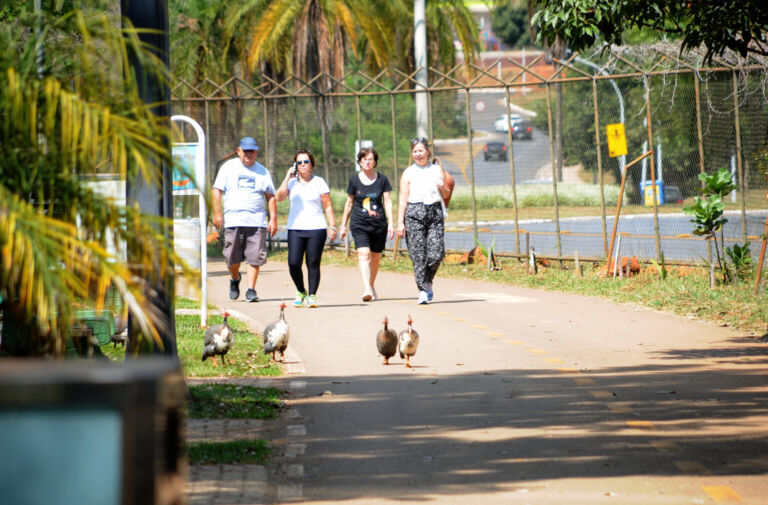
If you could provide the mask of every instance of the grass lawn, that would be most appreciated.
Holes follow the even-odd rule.
[[[214,366],[211,357],[202,363],[203,338],[205,330],[200,327],[200,316],[176,314],[176,333],[179,358],[185,377],[223,377],[230,378],[264,376],[279,376],[281,372],[280,366],[272,362],[270,356],[263,354],[263,342],[261,336],[251,332],[243,321],[229,317],[228,322],[234,333],[235,342],[234,347],[226,356],[226,364],[222,365],[222,360],[217,356],[218,366]],[[123,360],[126,352],[122,347],[103,346],[102,351],[112,360]],[[211,314],[209,318],[209,325],[212,326],[223,322],[222,316]]]
[[[265,388],[228,384],[211,383],[189,386],[190,398],[188,414],[189,418],[217,418],[242,419],[246,418],[259,419],[273,419],[278,417],[282,403],[281,396],[284,391],[274,388]]]

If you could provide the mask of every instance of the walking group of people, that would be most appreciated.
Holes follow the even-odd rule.
[[[444,241],[445,202],[451,196],[452,180],[438,159],[433,158],[428,140],[420,136],[411,140],[411,157],[413,162],[401,175],[396,229],[391,196],[392,187],[387,177],[376,170],[379,156],[374,147],[364,148],[356,155],[361,170],[350,178],[342,219],[338,229],[332,205],[329,186],[323,178],[314,174],[315,158],[308,149],[299,149],[280,186],[276,188],[268,169],[256,161],[259,146],[252,137],[244,137],[236,150],[237,157],[222,164],[212,189],[213,225],[224,230],[224,254],[230,274],[229,296],[233,301],[240,297],[240,266],[245,261],[247,282],[245,298],[249,302],[259,302],[256,287],[260,267],[266,263],[266,240],[277,232],[276,204],[288,198],[290,203],[287,225],[289,271],[297,291],[293,306],[318,308],[317,293],[320,281],[320,263],[326,240],[344,239],[349,232],[355,243],[363,286],[362,302],[371,302],[378,298],[375,286],[381,256],[386,244],[396,234],[405,239],[413,266],[419,304],[427,304],[434,298],[433,279],[445,254]],[[303,262],[307,268],[307,284],[303,274]]]

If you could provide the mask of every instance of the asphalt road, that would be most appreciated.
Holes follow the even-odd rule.
[[[275,502],[375,504],[393,503],[488,504],[693,504],[735,500],[748,504],[763,504],[768,493],[768,404],[765,343],[739,332],[605,300],[437,277],[433,304],[416,306],[415,287],[410,274],[382,273],[376,285],[381,300],[367,304],[362,302],[357,269],[323,266],[318,309],[288,308],[285,315],[291,330],[287,370],[291,386],[285,414],[290,439],[274,441],[274,457],[267,473],[270,485],[288,491],[276,494]],[[292,299],[294,289],[284,264],[270,263],[263,267],[257,287],[261,303],[230,302],[226,297],[227,275],[221,262],[210,262],[209,293],[214,304],[243,313],[264,325],[277,318],[279,301]],[[391,366],[383,366],[373,341],[383,316],[388,316],[394,328],[401,329],[410,313],[422,340],[410,370],[396,357]]]

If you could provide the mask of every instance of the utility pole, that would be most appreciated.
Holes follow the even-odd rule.
[[[428,124],[429,118],[427,89],[428,87],[428,66],[426,32],[425,7],[425,0],[414,0],[414,52],[416,72],[416,90],[425,90],[422,92],[417,92],[415,97],[417,136],[427,138],[428,134]]]

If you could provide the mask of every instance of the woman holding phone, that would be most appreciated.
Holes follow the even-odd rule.
[[[327,237],[333,242],[337,234],[336,222],[332,207],[329,186],[323,178],[314,174],[315,158],[308,149],[299,149],[294,156],[294,165],[289,168],[283,181],[275,193],[275,197],[278,202],[290,198],[290,209],[287,223],[288,235],[288,258],[289,272],[297,290],[294,306],[314,308],[318,307],[316,295],[319,286],[321,257]],[[308,285],[305,287],[302,264],[306,259]]]
[[[400,190],[398,210],[398,237],[406,238],[409,255],[413,265],[415,281],[419,291],[418,304],[428,304],[434,297],[432,283],[441,262],[445,254],[444,237],[444,201],[451,196],[450,176],[445,172],[439,159],[431,159],[431,152],[428,140],[422,136],[411,140],[411,156],[413,163],[403,171],[400,181]]]

